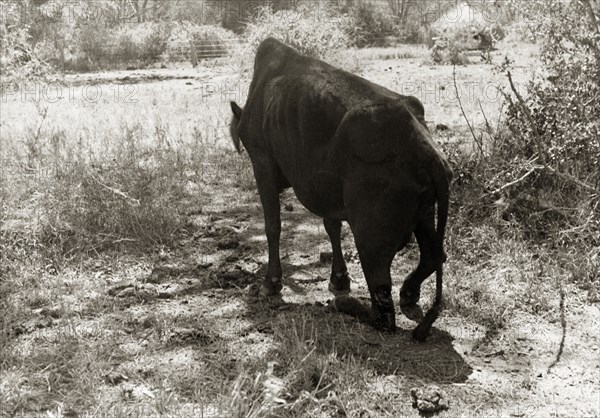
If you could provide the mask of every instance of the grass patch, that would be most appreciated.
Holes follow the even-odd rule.
[[[354,50],[353,51],[360,59],[372,61],[398,59],[404,59],[423,58],[429,55],[429,51],[425,46],[406,44],[404,45],[399,45],[395,47],[378,47],[362,48]]]
[[[7,347],[3,355],[2,368],[3,382],[1,395],[3,411],[13,414],[21,411],[38,412],[55,408],[57,395],[61,397],[63,403],[76,410],[86,409],[96,402],[97,388],[103,375],[113,362],[121,361],[128,356],[120,350],[112,333],[107,333],[101,328],[86,329],[82,327],[74,327],[68,324],[47,335],[41,334],[33,338],[30,345]],[[25,378],[15,370],[27,372]]]
[[[74,130],[65,129],[67,121],[52,119],[47,110],[38,106],[35,128],[13,131],[3,140],[5,164],[0,178],[2,195],[2,226],[0,230],[0,246],[3,250],[3,268],[10,268],[11,261],[33,260],[55,269],[82,254],[89,255],[108,250],[134,249],[140,251],[159,246],[172,246],[185,223],[183,215],[191,210],[200,211],[210,198],[203,192],[206,184],[223,175],[230,176],[232,181],[242,181],[249,176],[248,162],[216,150],[210,137],[214,132],[200,131],[197,126],[190,126],[190,131],[173,136],[174,126],[167,123],[157,114],[149,126],[138,121],[122,121],[117,129],[106,129],[93,137],[84,139]],[[79,112],[88,112],[81,108],[75,108]]]

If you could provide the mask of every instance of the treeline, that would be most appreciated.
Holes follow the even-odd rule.
[[[388,46],[400,41],[406,43],[430,43],[434,34],[430,25],[457,5],[456,1],[372,0],[346,0],[317,2],[311,0],[121,0],[84,1],[63,0],[0,0],[1,13],[0,36],[3,40],[1,65],[5,74],[32,76],[43,71],[45,65],[57,70],[84,71],[128,66],[141,67],[153,64],[194,58],[194,47],[210,51],[209,56],[228,53],[237,40],[245,39],[249,28],[254,28],[256,22],[263,22],[265,8],[281,22],[292,27],[297,24],[298,10],[309,9],[322,15],[316,18],[335,18],[347,28],[348,45],[357,47]],[[511,15],[499,6],[472,2],[489,17],[489,23],[504,21]]]

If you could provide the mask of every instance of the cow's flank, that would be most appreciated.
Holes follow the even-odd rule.
[[[390,267],[396,253],[405,246],[413,233],[420,248],[420,263],[408,276],[400,290],[400,307],[407,316],[421,322],[412,335],[417,340],[425,339],[442,306],[442,265],[446,258],[443,248],[444,234],[447,218],[451,171],[444,157],[438,150],[425,123],[423,106],[417,98],[401,95],[316,59],[304,56],[279,41],[268,38],[259,45],[247,102],[243,109],[232,102],[231,136],[237,150],[242,143],[250,156],[264,214],[269,253],[267,271],[261,287],[261,295],[268,296],[279,293],[282,287],[279,241],[281,231],[279,193],[287,187],[292,187],[299,201],[309,210],[324,219],[324,225],[332,244],[333,258],[329,289],[337,295],[333,305],[340,311],[354,315],[380,329],[395,331],[395,311],[392,299]],[[373,305],[369,309],[348,296],[350,281],[341,248],[340,230],[342,220],[350,224]],[[436,294],[434,304],[424,318],[418,305],[421,283],[436,271]]]

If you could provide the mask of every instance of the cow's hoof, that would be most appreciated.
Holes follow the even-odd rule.
[[[400,296],[399,305],[402,306],[406,306],[417,305],[420,299],[420,292],[419,290],[415,291],[410,291],[403,288],[400,292]]]
[[[425,326],[419,325],[413,330],[412,335],[413,340],[417,341],[418,342],[422,342],[426,339],[430,332],[430,328],[429,326]]]
[[[383,287],[372,293],[372,307],[374,314],[374,327],[380,330],[388,332],[395,332],[396,328],[395,321],[395,311],[391,293],[391,288],[387,288]]]
[[[402,305],[401,303],[400,308],[402,312],[407,318],[417,322],[419,322],[423,319],[424,315],[422,310],[420,306],[418,304]]]
[[[264,297],[268,297],[278,295],[280,294],[283,286],[282,285],[281,279],[275,279],[265,278],[260,289],[260,295]]]
[[[420,322],[423,317],[423,312],[421,308],[418,304],[420,297],[420,291],[410,291],[403,289],[400,292],[400,300],[399,302],[400,308],[404,315],[408,318],[415,321]]]
[[[395,316],[394,312],[390,312],[383,315],[379,316],[378,320],[375,322],[374,327],[379,330],[386,332],[394,333],[396,331]]]
[[[329,284],[328,289],[330,292],[337,296],[348,295],[350,292],[350,277],[347,272],[345,272],[340,274],[336,274],[332,273]]]

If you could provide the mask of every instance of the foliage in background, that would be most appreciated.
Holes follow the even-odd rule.
[[[145,66],[159,62],[167,48],[167,44],[170,34],[170,25],[162,23],[149,23],[139,24],[132,26],[123,26],[119,28],[111,29],[102,24],[88,24],[79,29],[77,39],[76,52],[72,60],[65,62],[66,69],[87,70],[113,68],[125,65]]]
[[[535,143],[534,130],[543,138],[549,161],[555,168],[597,186],[600,182],[600,93],[600,5],[596,2],[574,2],[569,5],[558,2],[549,2],[547,11],[551,15],[540,29],[545,34],[541,57],[548,71],[548,76],[545,80],[533,82],[528,89],[527,106],[533,114],[535,125],[524,130],[517,127],[528,125],[522,104],[512,100],[508,109],[509,127],[518,140],[525,156],[532,154],[531,144]]]
[[[195,62],[188,38],[194,37],[199,49],[207,49],[209,55],[220,56],[232,54],[236,43],[231,32],[223,32],[223,28],[239,33],[250,34],[251,47],[255,47],[260,39],[272,35],[286,41],[302,51],[319,57],[353,46],[363,47],[395,45],[399,38],[404,42],[433,44],[432,36],[438,34],[432,27],[443,24],[456,26],[456,16],[440,17],[440,13],[458,6],[451,1],[424,1],[421,8],[410,0],[393,0],[377,3],[347,1],[344,5],[324,2],[319,4],[308,0],[273,0],[265,10],[260,3],[235,0],[225,2],[173,2],[165,0],[120,0],[97,2],[52,0],[48,1],[19,0],[15,4],[25,7],[25,22],[19,22],[27,42],[41,62],[47,62],[56,70],[85,71],[134,67],[144,67],[155,64],[164,64],[164,60],[175,57],[179,62],[184,57]],[[462,53],[465,41],[461,40],[453,47],[442,53],[434,52],[433,62],[448,63],[467,63]],[[483,23],[481,9],[497,10],[495,5],[477,6],[473,3],[471,9],[477,11],[476,19],[472,22],[478,30]],[[193,34],[176,29],[192,25],[203,29]],[[32,73],[31,68],[23,68],[23,73]],[[169,33],[172,26],[176,27],[175,33]]]
[[[513,234],[517,231],[533,243],[542,243],[552,249],[559,249],[564,265],[571,269],[573,279],[598,285],[597,278],[600,273],[600,169],[600,32],[598,28],[599,4],[583,1],[570,3],[539,1],[531,20],[535,22],[539,37],[546,39],[542,46],[543,78],[534,80],[527,86],[527,92],[506,91],[507,106],[505,127],[495,131],[488,126],[489,141],[476,140],[480,145],[480,152],[473,155],[466,155],[453,151],[449,151],[455,171],[454,199],[460,203],[460,218],[483,221],[491,220],[506,233]],[[500,69],[505,70],[511,63],[505,62]]]
[[[470,63],[465,53],[466,51],[475,50],[487,51],[489,60],[489,51],[494,48],[495,43],[503,39],[506,33],[504,27],[509,24],[511,17],[506,8],[490,4],[484,5],[474,3],[462,2],[445,9],[443,14],[431,24],[430,29],[432,52],[432,61],[436,64],[464,65]]]
[[[431,50],[431,58],[434,64],[443,65],[466,65],[471,63],[465,53],[466,49],[463,43],[460,40],[443,38],[436,40]]]
[[[516,167],[529,170],[534,165],[547,164],[551,169],[571,177],[596,189],[600,189],[600,98],[600,4],[580,0],[569,4],[557,2],[545,2],[543,25],[539,29],[544,35],[541,57],[547,72],[546,80],[536,80],[530,84],[523,103],[508,94],[507,126],[513,139],[510,147],[511,153],[519,159],[514,161]],[[600,211],[597,195],[590,201],[589,191],[546,170],[539,170],[529,181],[537,181],[537,201],[545,195],[546,204],[537,203],[532,213],[548,212],[561,219],[559,225],[563,228],[577,228],[576,232],[593,231],[600,232]],[[510,191],[514,194],[518,193],[530,183],[527,180]],[[598,233],[593,241],[597,241]]]
[[[275,11],[270,7],[261,8],[254,20],[248,23],[245,34],[249,48],[249,52],[252,56],[260,42],[268,37],[274,37],[292,46],[302,53],[313,57],[324,58],[332,53],[353,46],[353,38],[352,33],[354,26],[351,17],[338,15],[333,8],[326,5],[312,5],[300,4],[297,9]]]
[[[28,26],[12,24],[3,21],[0,25],[0,71],[2,74],[2,82],[5,83],[42,78],[52,71],[50,65],[36,54],[34,49],[31,44]]]
[[[353,22],[355,28],[352,34],[355,38],[355,45],[360,48],[372,46],[387,46],[387,37],[398,35],[400,30],[397,19],[390,13],[386,10],[371,4],[362,2],[357,6],[349,9],[348,13]]]
[[[234,32],[221,27],[210,25],[198,25],[189,21],[174,23],[167,43],[166,54],[169,62],[183,61],[185,59],[191,59],[190,54],[190,45],[192,41],[196,49],[206,55],[213,57],[224,56],[231,52],[232,48],[237,45],[238,39]]]

